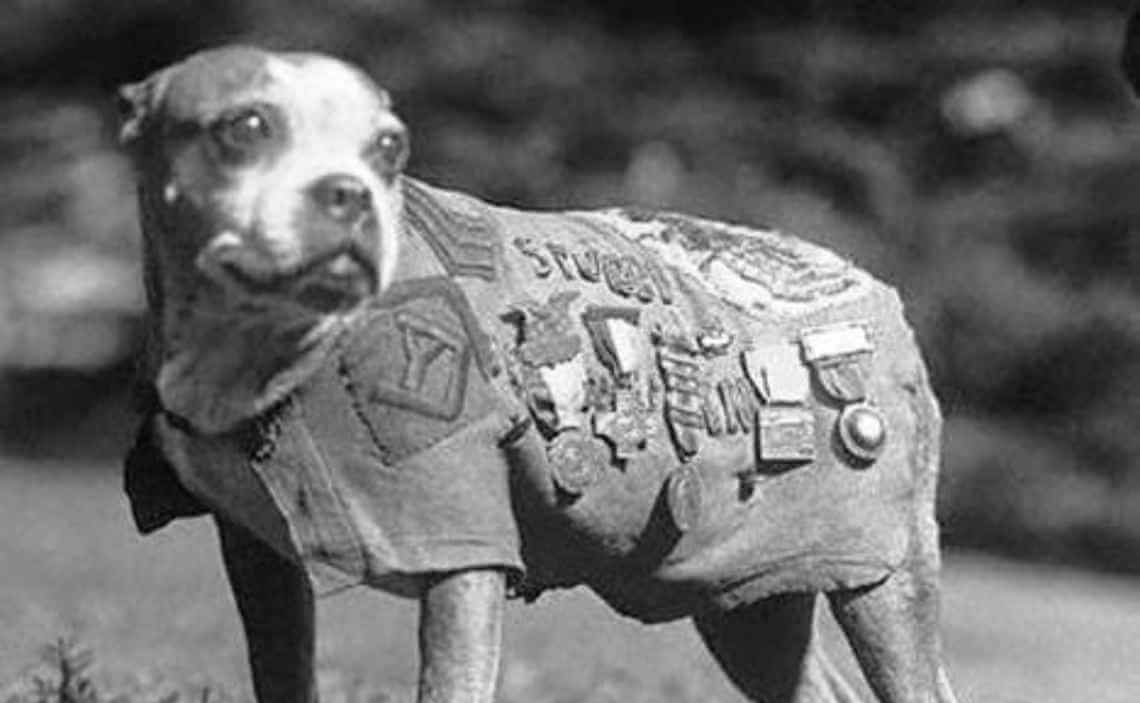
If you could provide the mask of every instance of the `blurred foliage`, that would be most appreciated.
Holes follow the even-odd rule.
[[[95,654],[72,637],[62,637],[42,648],[38,665],[30,668],[14,680],[0,684],[0,699],[8,703],[224,703],[230,699],[217,695],[212,688],[196,689],[190,692],[151,676],[138,677],[128,683],[109,684],[99,680],[94,672]]]
[[[15,0],[0,32],[0,358],[8,371],[0,382],[0,434],[11,451],[119,449],[129,429],[118,392],[138,340],[137,238],[129,170],[114,144],[113,88],[201,47],[228,40],[328,51],[359,63],[393,93],[414,137],[413,174],[519,206],[561,207],[635,203],[782,227],[845,253],[903,290],[949,418],[942,512],[949,542],[1140,572],[1140,392],[1140,241],[1133,234],[1140,212],[1140,141],[1135,106],[1115,67],[1127,3],[882,0],[704,4],[598,0],[573,5],[545,0],[485,0],[481,2],[238,0]]]

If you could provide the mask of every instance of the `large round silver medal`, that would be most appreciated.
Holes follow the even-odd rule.
[[[886,423],[881,413],[874,407],[866,403],[858,403],[844,407],[838,419],[838,430],[839,436],[846,450],[857,459],[867,462],[875,461],[882,453],[887,440],[887,430]]]

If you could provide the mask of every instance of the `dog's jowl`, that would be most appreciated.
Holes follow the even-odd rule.
[[[263,701],[312,700],[312,594],[361,583],[423,600],[421,700],[489,701],[494,689],[503,590],[531,600],[550,588],[587,584],[618,611],[648,623],[692,616],[714,655],[747,696],[764,701],[838,701],[854,696],[814,643],[812,616],[817,594],[826,593],[879,699],[892,703],[953,700],[940,663],[937,630],[938,535],[933,513],[941,418],[896,292],[834,254],[786,235],[679,215],[629,210],[532,214],[426,185],[402,174],[407,136],[385,93],[355,69],[328,57],[228,48],[197,55],[128,89],[124,137],[138,164],[152,333],[146,368],[147,418],[128,466],[128,490],[141,527],[151,530],[177,517],[209,511],[219,523],[226,562],[245,623],[258,695]]]

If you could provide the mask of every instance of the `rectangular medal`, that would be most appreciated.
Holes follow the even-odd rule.
[[[815,460],[815,420],[811,409],[798,406],[762,406],[759,411],[756,438],[760,462],[806,462]]]
[[[801,336],[801,340],[805,361],[812,363],[846,355],[872,352],[873,348],[866,329],[863,325],[855,323],[841,323],[803,332]]]
[[[810,378],[807,369],[801,361],[798,348],[790,343],[774,342],[742,353],[742,361],[744,369],[760,397],[767,403],[802,403],[810,396]]]

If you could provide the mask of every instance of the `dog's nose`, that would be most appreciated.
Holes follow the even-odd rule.
[[[320,209],[332,219],[344,224],[355,224],[371,211],[372,205],[370,192],[367,185],[357,177],[346,174],[331,174],[315,182],[310,189],[310,196]]]

